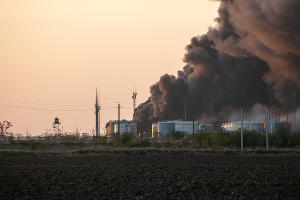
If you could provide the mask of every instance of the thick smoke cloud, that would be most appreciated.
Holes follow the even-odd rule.
[[[236,57],[243,56],[241,57],[256,56],[265,61],[270,66],[270,72],[264,76],[264,80],[268,83],[272,85],[277,99],[282,102],[287,102],[290,97],[288,93],[295,91],[300,87],[300,68],[299,64],[300,58],[300,4],[299,0],[234,0],[232,1],[223,1],[219,10],[219,17],[217,21],[219,25],[219,29],[210,31],[207,35],[209,39],[213,41],[216,49],[220,52],[229,54]]]
[[[219,16],[216,20],[218,24],[217,28],[209,30],[207,34],[192,38],[190,43],[186,48],[184,59],[187,64],[182,71],[179,71],[177,77],[165,74],[161,77],[159,81],[150,88],[151,95],[148,100],[136,109],[134,115],[135,120],[142,122],[144,128],[148,128],[154,120],[184,119],[184,105],[187,105],[187,119],[209,119],[210,109],[210,98],[213,97],[214,113],[217,120],[225,120],[242,105],[245,109],[250,108],[255,104],[270,105],[274,107],[280,112],[287,112],[293,110],[292,95],[296,94],[296,106],[299,106],[300,88],[300,12],[300,0],[224,0],[220,2]]]

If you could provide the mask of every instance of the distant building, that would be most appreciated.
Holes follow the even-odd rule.
[[[264,131],[264,124],[263,122],[253,121],[243,121],[243,128],[246,130],[253,131],[261,133],[265,132]],[[227,131],[231,132],[234,131],[238,131],[241,127],[241,121],[236,121],[234,122],[226,122],[222,124],[222,128],[223,128]]]
[[[291,123],[287,122],[272,121],[268,121],[268,123],[265,122],[264,125],[265,129],[267,126],[267,128],[268,133],[275,133],[277,130],[282,129],[288,130],[289,133],[291,130]]]
[[[191,121],[174,120],[172,121],[160,121],[152,124],[152,137],[163,137],[165,136],[173,131],[178,131],[183,132],[188,134],[192,134],[193,132],[193,122]],[[194,124],[194,133],[196,133],[200,131],[212,131],[213,129],[213,125],[211,124],[206,124],[195,121]]]
[[[243,127],[245,130],[254,131],[260,133],[265,133],[266,128],[267,126],[268,133],[273,133],[282,128],[290,131],[290,124],[286,122],[272,121],[267,122],[269,123],[257,121],[243,121]],[[240,130],[241,126],[241,121],[237,121],[233,122],[228,122],[222,123],[222,129],[223,127],[226,131],[231,132]]]
[[[137,137],[137,123],[133,121],[123,120],[121,120],[120,123],[120,134],[128,133],[132,133],[134,137]],[[113,120],[106,123],[106,135],[107,137],[111,137],[116,134],[118,133],[118,122],[117,120]]]

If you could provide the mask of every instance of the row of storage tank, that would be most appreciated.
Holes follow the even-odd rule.
[[[197,121],[193,122],[194,121],[171,120],[173,121],[162,121],[156,122],[152,124],[152,137],[154,138],[163,137],[172,132],[183,132],[189,134],[200,132],[210,132],[214,131],[213,124],[209,123],[201,123]],[[289,122],[271,121],[264,122],[256,121],[243,121],[243,127],[245,130],[254,131],[260,133],[265,133],[266,131],[271,134],[275,132],[279,129],[285,129],[290,131],[291,126]],[[109,121],[106,125],[106,136],[110,137],[119,132],[120,134],[127,133],[132,133],[134,137],[139,137],[137,124],[135,121],[121,120],[118,125],[118,120],[113,121]],[[221,127],[226,131],[231,132],[240,130],[241,126],[241,121],[235,121],[233,122],[228,122],[222,123]],[[120,131],[117,130],[120,128]]]
[[[152,137],[158,137],[165,136],[169,133],[175,131],[186,132],[184,133],[190,134],[200,132],[210,132],[214,131],[213,125],[209,123],[194,122],[194,128],[192,121],[184,121],[176,120],[174,121],[163,121],[157,122],[152,124]],[[262,122],[256,121],[243,121],[243,129],[245,130],[254,131],[262,134],[266,132],[270,134],[274,133],[280,129],[286,129],[290,132],[291,124],[287,122],[273,121]],[[231,132],[240,130],[241,126],[241,121],[236,121],[234,122],[228,122],[222,123],[221,127],[227,132]]]
[[[175,121],[163,121],[157,122],[152,124],[152,137],[159,137],[164,136],[171,132],[176,131],[184,132],[189,134],[196,133],[202,131],[207,131],[205,132],[213,131],[213,126],[212,124],[204,123],[189,121],[173,120]],[[194,123],[194,127],[193,125]]]
[[[273,121],[262,121],[264,122],[256,121],[243,121],[243,129],[260,133],[266,133],[264,132],[270,133],[270,134],[275,132],[280,129],[285,129],[289,131],[290,131],[291,127],[291,124],[287,122]],[[241,121],[237,121],[233,122],[227,122],[222,124],[222,128],[223,128],[227,131],[231,132],[234,131],[238,131],[241,127],[242,124]]]
[[[152,129],[152,137],[155,137],[164,136],[173,131],[177,131],[184,132],[190,134],[194,133],[193,132],[193,122],[191,121],[187,121],[176,120],[172,121],[162,121],[154,123],[153,122]],[[112,121],[109,121],[106,125],[106,136],[110,137],[118,133],[119,132],[120,134],[127,133],[132,133],[134,137],[135,136],[138,137],[140,136],[137,129],[137,123],[133,121],[123,120],[122,120],[118,123],[117,119]],[[194,131],[195,133],[201,131],[213,131],[213,126],[212,124],[208,124],[196,122],[194,122]],[[120,128],[120,131],[118,131],[118,128]]]

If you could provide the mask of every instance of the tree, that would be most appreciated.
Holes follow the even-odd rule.
[[[7,134],[7,130],[11,127],[13,126],[11,122],[7,121],[0,121],[0,137],[5,137]]]

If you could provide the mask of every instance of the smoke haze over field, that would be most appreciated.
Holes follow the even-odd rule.
[[[143,127],[149,127],[153,120],[184,119],[184,105],[187,105],[188,119],[209,119],[210,107],[210,97],[213,96],[215,119],[222,120],[226,119],[242,105],[245,109],[249,109],[256,104],[270,105],[276,108],[280,112],[288,112],[293,110],[293,94],[296,94],[295,107],[299,107],[300,87],[300,13],[300,0],[222,0],[220,6],[217,21],[218,27],[209,30],[207,34],[192,38],[190,43],[186,48],[184,59],[186,63],[182,71],[178,71],[177,77],[166,74],[162,76],[158,82],[151,86],[149,99],[135,110],[134,119],[141,122]]]

